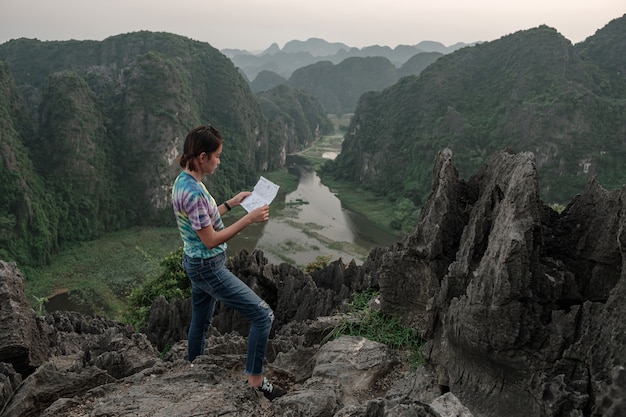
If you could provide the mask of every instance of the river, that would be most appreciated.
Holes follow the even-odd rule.
[[[357,264],[363,263],[372,247],[390,244],[398,240],[398,237],[381,229],[361,215],[343,207],[335,193],[322,183],[318,175],[309,167],[304,158],[292,154],[287,160],[289,171],[298,177],[298,185],[296,190],[286,194],[280,192],[271,206],[270,219],[267,223],[251,225],[228,243],[230,253],[238,253],[242,248],[250,252],[256,248],[262,251],[271,263],[289,262],[299,266],[304,266],[322,256],[331,261],[340,258],[347,263],[354,259]]]

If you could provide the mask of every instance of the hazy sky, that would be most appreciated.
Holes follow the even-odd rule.
[[[234,48],[256,51],[265,49],[275,41],[281,48],[290,40],[304,40],[314,37],[358,47],[373,45],[386,45],[392,48],[400,44],[413,45],[425,40],[439,41],[447,46],[459,42],[490,41],[520,30],[533,28],[543,24],[553,27],[573,43],[577,43],[592,35],[610,21],[626,14],[626,2],[622,0],[397,0],[319,0],[313,1],[283,0],[0,0],[0,44],[15,38],[25,37],[43,40],[101,40],[109,36],[142,30],[170,32],[206,42],[219,49]]]

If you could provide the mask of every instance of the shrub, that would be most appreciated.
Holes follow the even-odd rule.
[[[318,256],[315,261],[311,262],[304,267],[303,270],[306,273],[310,273],[319,270],[323,269],[328,266],[330,261],[333,258],[329,255],[324,255],[326,256]]]
[[[134,289],[128,299],[128,309],[124,316],[124,320],[139,329],[147,324],[152,303],[158,296],[163,296],[169,301],[175,299],[185,299],[191,296],[191,288],[189,280],[181,264],[183,251],[182,247],[166,256],[160,263],[162,270],[161,274],[149,280],[141,286]]]

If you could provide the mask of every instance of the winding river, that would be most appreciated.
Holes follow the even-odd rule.
[[[372,247],[390,244],[398,240],[398,237],[383,230],[359,214],[344,208],[335,194],[326,186],[322,184],[318,175],[311,169],[303,158],[293,154],[287,160],[290,171],[296,174],[299,179],[297,189],[289,194],[279,194],[271,206],[270,219],[267,223],[250,226],[229,242],[229,253],[238,253],[242,248],[250,252],[256,248],[263,251],[265,257],[272,263],[290,262],[299,266],[305,266],[321,257],[327,260],[334,260],[340,258],[347,263],[354,259],[357,264],[363,263]]]

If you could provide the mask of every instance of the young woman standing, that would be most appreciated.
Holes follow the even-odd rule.
[[[272,385],[263,375],[263,364],[268,339],[274,317],[273,312],[266,302],[262,299],[226,267],[226,242],[252,223],[263,222],[269,220],[269,207],[265,205],[250,212],[228,227],[224,226],[221,215],[239,205],[251,192],[241,192],[219,206],[201,181],[204,176],[213,174],[219,166],[223,140],[219,131],[208,125],[197,127],[189,132],[184,142],[183,153],[179,160],[182,171],[175,180],[172,192],[173,207],[184,248],[183,266],[191,282],[192,290],[192,317],[188,335],[188,358],[190,362],[203,353],[206,345],[206,333],[211,323],[216,301],[236,310],[251,320],[245,370],[249,384],[263,393],[270,401],[285,394],[284,390]]]

